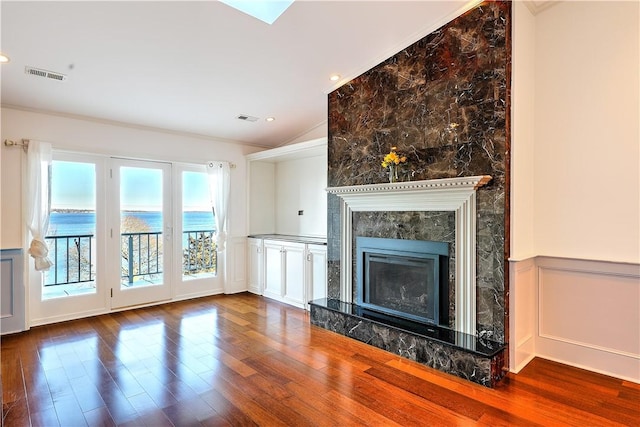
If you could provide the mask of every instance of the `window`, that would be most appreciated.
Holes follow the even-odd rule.
[[[185,169],[182,173],[182,274],[183,280],[213,276],[217,274],[217,255],[215,241],[215,225],[210,199],[208,176],[205,172],[199,172]]]
[[[42,300],[60,297],[96,293],[96,165],[92,163],[54,160],[51,167],[50,186],[51,211],[48,231],[44,237],[49,249],[49,256],[53,263],[51,269],[45,272],[42,293]]]

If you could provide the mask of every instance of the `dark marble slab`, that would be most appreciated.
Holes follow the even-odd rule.
[[[310,301],[310,320],[312,324],[393,353],[435,369],[463,378],[488,387],[493,387],[504,375],[503,367],[506,345],[501,343],[454,331],[447,328],[432,326],[395,318],[367,310],[352,304],[333,299]]]
[[[477,334],[503,343],[508,327],[505,296],[508,288],[505,266],[508,255],[509,187],[510,125],[511,3],[503,1],[482,3],[329,94],[328,105],[328,187],[382,183],[388,180],[387,170],[381,167],[382,158],[393,147],[408,159],[399,170],[399,180],[419,180],[481,175],[492,175],[492,181],[477,191]],[[444,216],[389,212],[383,215],[359,212],[353,235],[400,237],[419,240],[426,235],[441,235],[444,241],[451,241],[450,219]],[[336,195],[328,195],[328,296],[340,299],[340,205]]]

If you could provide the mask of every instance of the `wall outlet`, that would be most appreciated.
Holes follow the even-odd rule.
[[[303,210],[298,210],[298,215],[301,216],[305,213],[304,212]]]

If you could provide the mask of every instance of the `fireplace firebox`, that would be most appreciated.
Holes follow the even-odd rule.
[[[449,244],[444,242],[362,237],[356,237],[356,304],[368,310],[420,322],[427,324],[448,325],[449,319],[449,276],[448,272],[449,258]]]

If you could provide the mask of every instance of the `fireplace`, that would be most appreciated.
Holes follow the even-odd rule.
[[[330,252],[335,256],[339,251],[339,264],[331,258],[328,265],[338,266],[340,290],[337,296],[310,302],[310,318],[312,324],[361,341],[433,368],[491,387],[504,376],[504,360],[506,344],[492,340],[478,332],[476,317],[476,262],[479,257],[476,241],[476,190],[490,181],[492,177],[483,175],[418,181],[331,187],[326,191],[339,197],[340,222],[333,227],[340,232],[340,244],[334,246],[328,241]],[[436,287],[434,278],[432,295],[438,292],[438,298],[429,300],[428,284],[415,285],[412,299],[427,301],[427,306],[418,310],[401,310],[388,300],[398,299],[397,294],[367,295],[357,283],[364,278],[365,257],[358,255],[358,237],[370,233],[375,235],[381,230],[372,228],[359,231],[354,227],[355,212],[453,212],[455,216],[455,237],[446,251],[437,245],[426,248],[404,248],[388,257],[374,255],[372,263],[391,264],[374,267],[374,275],[386,277],[387,282],[399,282],[395,274],[379,273],[406,256],[408,264],[399,264],[403,270],[416,269],[410,276],[437,275],[440,283]],[[434,272],[429,273],[421,263],[425,258],[415,254],[430,254],[425,263],[433,263]],[[414,245],[417,240],[405,239],[402,244]],[[440,301],[453,294],[452,303]],[[393,230],[405,230],[400,225],[394,223]],[[330,273],[329,281],[336,281],[335,273]],[[448,272],[449,258],[455,260]],[[436,321],[447,317],[453,321]],[[407,288],[405,284],[404,294],[406,300]],[[373,303],[374,307],[361,305]],[[394,252],[398,248],[385,249]],[[440,304],[435,308],[435,300]],[[401,318],[398,311],[404,312]]]
[[[448,271],[449,243],[442,242],[363,237],[356,237],[356,304],[368,310],[427,324],[448,324],[448,306],[449,286]]]

